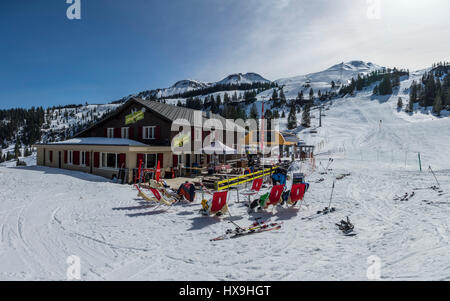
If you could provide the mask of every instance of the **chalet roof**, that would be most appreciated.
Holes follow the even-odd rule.
[[[147,145],[134,140],[118,138],[91,137],[87,137],[85,138],[73,138],[68,140],[57,142],[47,143],[47,145],[104,145],[125,146],[147,146]]]
[[[208,118],[207,112],[192,109],[159,102],[155,101],[146,100],[138,98],[131,98],[121,106],[111,115],[103,119],[86,129],[76,134],[74,137],[77,137],[83,133],[95,127],[123,111],[127,106],[133,102],[139,103],[150,110],[162,116],[170,121],[174,121],[178,119],[184,119],[194,125],[194,112],[202,112],[203,118],[208,119],[216,119],[220,120],[224,127],[226,126],[226,119],[218,114],[214,114],[210,113]],[[236,128],[242,130],[240,131],[245,131],[245,129],[236,124]]]
[[[178,106],[163,103],[155,101],[146,100],[134,98],[135,101],[143,105],[151,110],[156,112],[163,116],[172,121],[179,119],[185,119],[192,124],[194,123],[194,112],[198,111],[202,113],[203,118],[208,118],[208,119],[212,118],[217,119],[224,123],[226,119],[218,114],[210,114],[210,117],[208,117],[206,112]]]
[[[286,132],[281,132],[282,135],[285,140],[285,141],[290,142],[299,143],[300,141],[300,139],[294,134]]]

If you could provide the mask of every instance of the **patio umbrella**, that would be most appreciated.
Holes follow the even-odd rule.
[[[219,141],[213,141],[210,146],[205,147],[201,150],[205,153],[209,155],[213,154],[218,155],[223,155],[236,154],[237,152],[236,150],[226,145]],[[224,160],[225,162],[225,158],[224,156]]]
[[[202,149],[204,153],[211,154],[225,155],[228,154],[236,154],[237,152],[236,150],[226,145],[219,141],[213,141],[210,146],[205,147]]]

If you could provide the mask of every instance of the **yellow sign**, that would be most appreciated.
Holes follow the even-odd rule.
[[[190,141],[190,134],[184,135],[181,133],[179,134],[173,138],[173,146],[177,147],[181,147]]]
[[[130,124],[135,123],[140,120],[144,119],[144,112],[142,111],[138,111],[136,112],[135,112],[125,116],[125,123],[126,125]]]

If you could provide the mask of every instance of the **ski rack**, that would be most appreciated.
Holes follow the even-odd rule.
[[[263,170],[248,174],[229,179],[224,180],[215,182],[215,190],[218,191],[224,190],[234,186],[240,185],[254,180],[263,177],[270,175],[272,175],[278,167],[279,166],[274,166],[269,169],[263,169]]]

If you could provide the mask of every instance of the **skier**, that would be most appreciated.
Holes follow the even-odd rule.
[[[273,185],[277,185],[278,182],[281,185],[285,185],[286,183],[287,176],[287,172],[285,169],[281,168],[277,168],[272,176],[272,179]]]

